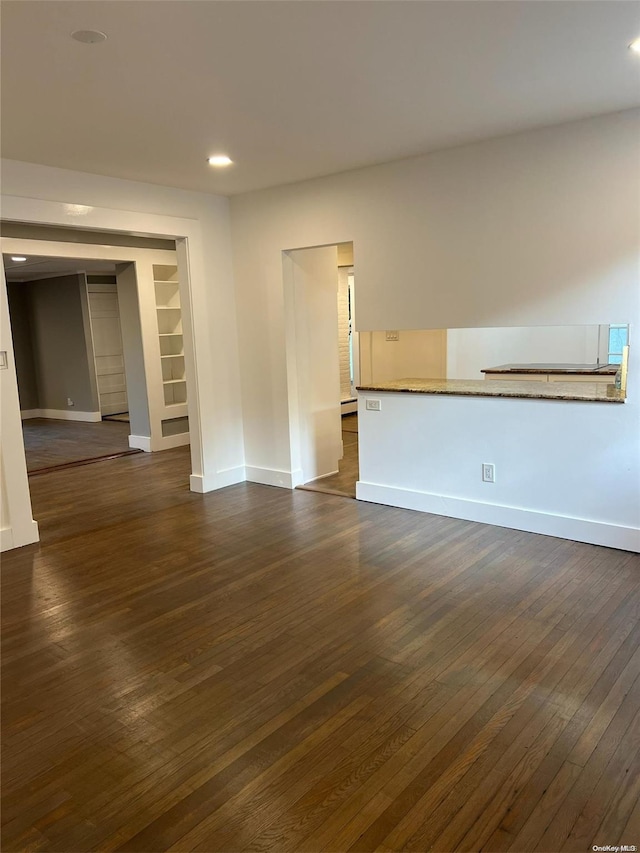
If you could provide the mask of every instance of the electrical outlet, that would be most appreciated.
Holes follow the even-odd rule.
[[[381,399],[366,399],[366,409],[373,411],[381,411]]]
[[[70,398],[67,398],[67,406],[70,407],[74,407],[75,405],[74,401]]]
[[[491,463],[482,463],[482,481],[489,483],[495,483],[495,465]]]

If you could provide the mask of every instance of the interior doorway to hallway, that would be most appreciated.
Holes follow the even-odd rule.
[[[355,498],[355,486],[358,476],[357,409],[355,388],[359,380],[359,358],[357,334],[355,330],[355,281],[352,243],[292,250],[284,254],[284,276],[287,329],[287,352],[292,470],[297,473],[297,487]]]
[[[117,290],[116,265],[114,261],[6,254],[3,260],[17,374],[27,471],[31,477],[50,470],[140,452],[129,447],[129,420],[124,358]],[[121,423],[103,423],[102,418],[119,415]]]
[[[50,241],[45,235],[3,238],[3,269],[6,279],[27,472],[32,477],[55,468],[74,466],[145,451],[162,450],[190,443],[186,394],[186,362],[175,242],[134,237],[115,246],[89,241],[83,232],[74,233],[68,242]]]

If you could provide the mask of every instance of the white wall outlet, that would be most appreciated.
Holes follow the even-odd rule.
[[[490,483],[496,483],[495,472],[495,465],[491,463],[482,463],[482,481]]]
[[[381,399],[366,399],[366,409],[373,411],[381,411]]]
[[[75,405],[74,401],[70,398],[67,398],[67,406],[70,407],[74,407]]]

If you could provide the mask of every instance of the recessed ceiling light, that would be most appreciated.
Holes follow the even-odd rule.
[[[640,54],[640,38],[636,38],[629,46],[629,48],[633,51]]]
[[[28,259],[27,258],[23,256],[11,256],[11,260],[14,262],[24,262]]]
[[[225,167],[231,165],[233,161],[226,155],[216,155],[208,158],[208,163],[213,166],[220,167]]]
[[[92,44],[102,42],[106,40],[107,36],[104,32],[91,30],[78,30],[71,33],[71,37],[77,41],[87,44]]]

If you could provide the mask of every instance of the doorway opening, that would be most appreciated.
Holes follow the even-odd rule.
[[[293,250],[284,253],[283,263],[287,333],[287,357],[291,451],[295,485],[299,488],[354,498],[358,472],[357,404],[355,388],[359,381],[358,337],[355,328],[355,281],[352,242],[334,245]]]
[[[177,257],[174,241],[162,241],[163,249],[141,247],[129,248],[90,244],[84,246],[40,240],[3,238],[3,262],[8,294],[27,471],[30,477],[52,470],[141,452],[168,449],[190,443],[186,388],[186,370]]]
[[[116,263],[108,260],[12,255],[3,255],[17,375],[27,470],[30,477],[53,470],[142,452],[129,446],[129,420],[124,357],[117,290]],[[103,420],[119,415],[117,423]]]

